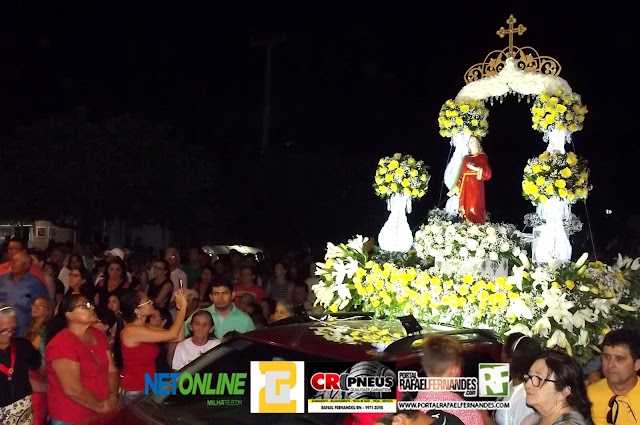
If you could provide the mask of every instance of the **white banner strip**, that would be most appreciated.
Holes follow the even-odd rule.
[[[367,412],[390,413],[396,413],[396,401],[386,402],[362,402],[358,400],[349,401],[345,400],[340,401],[336,400],[309,400],[307,404],[307,413],[344,413]]]

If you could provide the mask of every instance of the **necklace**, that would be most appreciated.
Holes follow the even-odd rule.
[[[10,365],[8,369],[4,364],[0,364],[0,370],[3,374],[7,375],[9,381],[12,380],[12,376],[14,372],[14,367],[15,363],[16,353],[15,343],[11,345],[10,354]]]

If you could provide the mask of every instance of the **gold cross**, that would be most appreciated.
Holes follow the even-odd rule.
[[[521,24],[519,24],[517,28],[512,27],[517,21],[515,17],[511,14],[505,23],[509,24],[509,28],[508,30],[502,27],[495,33],[501,38],[505,38],[504,37],[507,33],[509,36],[509,50],[506,57],[514,57],[515,53],[513,51],[513,34],[522,35],[526,31],[526,27]]]

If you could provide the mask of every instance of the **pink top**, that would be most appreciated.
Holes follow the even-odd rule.
[[[159,353],[159,346],[155,343],[141,343],[134,347],[128,347],[123,343],[122,338],[126,328],[120,334],[121,342],[121,346],[123,362],[123,367],[121,374],[120,386],[124,389],[130,391],[144,391],[145,374],[153,375],[156,371],[156,367],[155,360]]]
[[[419,391],[414,401],[445,402],[465,401],[459,394],[447,391]],[[456,410],[438,409],[456,416],[466,425],[485,425],[480,411],[476,410]]]

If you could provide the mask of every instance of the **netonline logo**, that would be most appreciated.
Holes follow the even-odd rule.
[[[149,394],[166,395],[176,395],[178,392],[183,395],[225,395],[240,396],[244,395],[247,376],[247,373],[219,373],[216,380],[212,379],[214,374],[210,373],[198,373],[194,374],[184,373],[156,373],[152,375],[145,373],[145,387],[144,391],[145,395]]]
[[[323,391],[327,390],[373,392],[391,392],[395,382],[393,377],[389,376],[351,376],[347,373],[340,374],[319,372],[312,375],[310,382],[311,387],[317,391]]]

